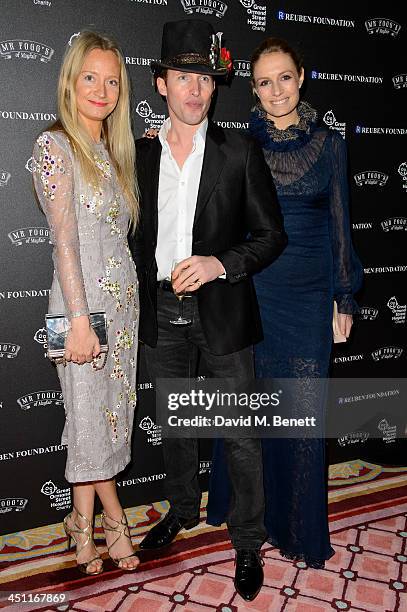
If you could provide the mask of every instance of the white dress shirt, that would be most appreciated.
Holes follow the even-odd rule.
[[[167,118],[161,127],[158,135],[162,148],[160,167],[158,197],[158,233],[156,253],[156,259],[158,270],[157,277],[158,281],[171,277],[171,270],[174,261],[180,261],[191,256],[192,252],[192,232],[203,161],[208,120],[206,118],[196,132],[193,138],[193,146],[181,169],[173,157],[167,139],[167,135],[171,125],[170,118]]]

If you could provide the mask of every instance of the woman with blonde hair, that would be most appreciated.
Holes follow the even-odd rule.
[[[114,40],[93,32],[82,32],[67,50],[61,69],[58,87],[58,122],[38,137],[34,150],[35,167],[34,178],[35,188],[51,230],[55,271],[50,296],[49,313],[66,315],[69,323],[64,356],[57,366],[65,404],[66,420],[61,442],[67,445],[66,479],[73,485],[73,511],[63,520],[67,536],[75,541],[78,568],[85,574],[96,575],[103,571],[102,560],[95,547],[92,531],[95,495],[99,496],[103,506],[102,521],[109,554],[113,562],[123,570],[135,570],[139,562],[133,548],[125,514],[117,496],[115,477],[130,461],[131,438],[136,397],[136,356],[138,325],[138,285],[135,267],[127,245],[129,222],[136,226],[138,213],[137,189],[135,183],[135,149],[130,123],[129,82],[121,52]],[[106,311],[109,349],[104,367],[98,338],[90,323],[89,314],[96,311]]]

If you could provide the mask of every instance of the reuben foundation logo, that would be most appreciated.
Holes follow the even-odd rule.
[[[220,0],[180,0],[184,10],[187,14],[200,13],[204,15],[210,15],[215,14],[219,18],[223,18],[229,6],[224,2]]]
[[[355,28],[355,21],[347,19],[325,17],[310,15],[306,15],[291,13],[287,13],[283,11],[278,11],[277,16],[278,20],[289,21],[293,21],[301,23],[309,23],[313,24],[329,26],[334,27],[342,27]]]
[[[29,227],[25,228],[21,228],[13,230],[7,234],[13,245],[18,246],[25,244],[39,244],[46,243],[51,244],[50,237],[50,232],[49,228],[43,227]]]
[[[4,342],[0,342],[0,358],[6,358],[11,359],[17,357],[21,347],[17,344]]]
[[[4,514],[13,511],[19,512],[24,510],[28,502],[28,498],[2,498],[0,501],[0,514]]]
[[[353,83],[357,83],[382,84],[384,80],[382,76],[360,75],[351,74],[333,73],[319,72],[315,70],[311,70],[311,79],[319,80],[340,81]]]
[[[390,19],[382,18],[372,18],[365,21],[365,25],[366,29],[369,34],[389,34],[394,37],[398,35],[398,34],[401,29],[401,25],[394,21]]]
[[[407,272],[407,265],[396,265],[392,266],[386,266],[368,267],[364,268],[364,273],[367,274],[379,274],[390,273]]]
[[[30,289],[26,290],[1,291],[0,292],[0,299],[18,299],[22,298],[45,297],[49,297],[50,289]]]
[[[36,112],[18,111],[0,110],[0,118],[3,119],[20,120],[41,121],[45,121],[49,122],[52,121],[56,121],[57,116],[53,113]]]
[[[237,59],[233,61],[234,76],[246,77],[250,77],[251,72],[250,65],[250,61],[248,60],[243,60]]]
[[[398,173],[399,173],[403,180],[403,188],[406,189],[407,189],[407,162],[402,162],[398,168]]]
[[[158,427],[148,415],[140,421],[139,428],[146,432],[147,436],[147,441],[154,446],[162,444],[162,429],[159,425]]]
[[[332,110],[332,109],[328,111],[327,111],[323,117],[323,120],[327,126],[331,129],[338,131],[345,140],[346,130],[346,123],[344,122],[338,122]]]
[[[389,218],[382,221],[381,224],[382,229],[386,232],[391,231],[407,231],[407,217],[392,217],[394,218]]]
[[[381,360],[392,359],[397,359],[403,354],[403,349],[399,347],[393,346],[389,346],[387,347],[382,347],[376,350],[371,353],[373,360],[377,361]]]
[[[333,361],[335,362],[333,363],[344,363],[358,361],[363,360],[364,356],[363,354],[357,354],[355,355],[351,355],[335,357]]]
[[[383,172],[371,170],[366,170],[368,171],[363,171],[354,175],[354,179],[357,186],[370,185],[385,186],[388,180],[389,176]]]
[[[30,393],[17,399],[18,404],[22,410],[28,410],[34,407],[50,406],[51,405],[55,406],[59,406],[63,405],[63,399],[61,391],[53,390],[46,390],[42,391],[38,391]]]
[[[0,454],[0,461],[13,460],[19,460],[27,457],[31,457],[45,454],[57,452],[66,451],[67,447],[66,445],[58,444],[56,445],[52,445],[45,447],[38,447],[19,450],[14,451]]]
[[[145,129],[147,130],[148,128],[159,129],[165,120],[165,114],[155,114],[152,109],[147,100],[143,100],[138,103],[136,108],[136,112],[139,116],[143,118],[146,125]]]
[[[371,127],[356,125],[355,128],[355,133],[359,134],[390,135],[407,135],[407,128],[387,127]]]
[[[371,222],[360,222],[356,223],[352,223],[352,229],[355,230],[368,230],[373,229],[373,223]]]
[[[71,505],[71,492],[70,488],[60,489],[50,480],[44,483],[41,488],[41,493],[48,497],[50,501],[50,507],[59,510],[65,510],[70,509]]]
[[[0,56],[4,59],[18,58],[23,59],[34,60],[38,59],[42,62],[49,62],[52,57],[54,50],[45,44],[34,41],[26,40],[14,39],[12,40],[0,41]]]
[[[6,186],[8,182],[11,177],[11,174],[8,172],[1,170],[0,171],[0,187]]]
[[[392,315],[392,321],[397,324],[404,324],[406,321],[406,305],[402,305],[398,304],[398,300],[394,295],[388,300],[387,305],[393,314]]]
[[[384,442],[389,443],[395,442],[397,434],[397,426],[391,426],[386,419],[382,419],[378,424],[377,428],[382,432],[382,438]]]
[[[122,487],[143,484],[147,484],[165,479],[167,473],[160,473],[156,474],[149,474],[151,475],[137,477],[119,482],[117,482],[118,487]]]
[[[359,318],[362,320],[376,320],[377,317],[379,312],[377,308],[366,306],[360,308],[359,314]]]
[[[400,74],[392,77],[392,81],[395,89],[407,88],[407,74]]]
[[[239,0],[241,5],[246,9],[248,17],[247,20],[247,25],[254,31],[260,31],[265,32],[266,28],[267,14],[267,9],[265,5],[260,5],[255,2],[255,0]]]
[[[223,128],[234,129],[244,130],[248,130],[249,126],[249,122],[229,121],[216,121],[217,125],[218,125]]]
[[[131,57],[127,56],[126,55],[125,60],[126,65],[148,66],[150,66],[151,62],[156,60],[154,58],[136,57]]]

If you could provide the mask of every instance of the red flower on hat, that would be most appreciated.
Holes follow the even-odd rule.
[[[224,47],[222,47],[220,52],[219,65],[223,68],[225,68],[230,72],[233,66],[231,55],[230,51]]]

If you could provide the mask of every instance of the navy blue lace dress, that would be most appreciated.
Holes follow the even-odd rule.
[[[301,102],[298,108],[300,124],[278,131],[262,110],[256,107],[251,114],[250,131],[260,143],[273,176],[283,214],[288,244],[281,256],[270,266],[254,278],[264,327],[264,341],[255,347],[256,377],[261,378],[295,378],[301,391],[297,395],[305,413],[323,416],[326,386],[320,383],[313,385],[311,379],[323,379],[328,376],[332,339],[333,300],[337,300],[339,312],[352,314],[359,310],[352,296],[359,289],[362,278],[362,268],[352,248],[349,223],[346,145],[338,133],[317,125],[317,114],[307,103]],[[264,439],[263,444],[263,457],[265,493],[265,521],[269,542],[278,547],[283,556],[304,561],[310,566],[320,568],[334,553],[329,540],[325,455],[325,441],[320,439]],[[222,441],[216,441],[214,451],[213,466],[209,490],[208,523],[217,525],[224,522],[228,509],[230,494]]]

